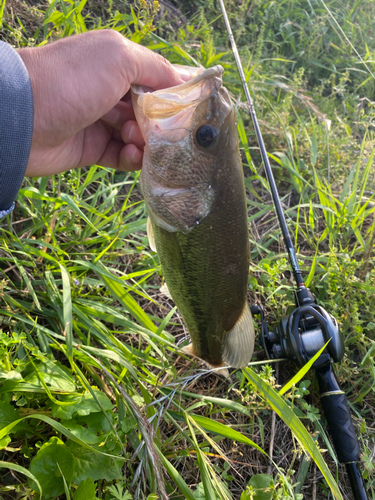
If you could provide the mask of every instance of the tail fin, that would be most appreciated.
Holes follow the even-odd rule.
[[[250,362],[254,348],[255,334],[252,316],[248,304],[246,303],[242,314],[235,325],[226,335],[223,352],[223,360],[227,365],[238,368],[243,368]]]

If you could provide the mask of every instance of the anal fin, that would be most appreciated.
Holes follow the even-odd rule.
[[[149,245],[152,251],[157,252],[154,235],[154,233],[150,217],[148,217],[147,222],[147,234],[149,241]]]
[[[228,368],[224,365],[217,367],[219,366],[214,366],[210,364],[203,360],[200,361],[202,361],[207,365],[209,369],[216,369],[215,374],[217,371],[217,374],[223,376],[224,378],[228,378],[229,376],[229,372]],[[182,351],[187,354],[192,355],[200,359],[202,359],[197,356],[196,355],[194,351],[193,345],[191,342],[189,345],[182,347]]]
[[[164,283],[160,288],[160,290],[159,291],[168,298],[172,300],[173,300],[173,298],[166,283]]]
[[[186,354],[196,356],[195,352],[194,354],[193,344],[191,343],[186,346],[184,346],[180,349]]]
[[[254,349],[255,334],[252,316],[248,304],[246,303],[242,314],[232,329],[227,332],[224,343],[223,355],[223,359],[227,365],[237,368],[243,368],[250,362]]]

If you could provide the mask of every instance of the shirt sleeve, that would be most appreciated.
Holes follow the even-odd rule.
[[[0,218],[11,212],[14,207],[14,202],[22,183],[29,157],[31,145],[33,128],[33,98],[31,84],[28,72],[20,56],[10,45],[4,42],[0,42]]]

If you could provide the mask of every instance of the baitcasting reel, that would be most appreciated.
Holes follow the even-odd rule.
[[[335,318],[320,306],[316,304],[314,296],[306,287],[301,287],[295,293],[297,308],[288,316],[283,317],[273,332],[268,331],[268,327],[262,328],[262,343],[269,359],[287,358],[295,361],[301,366],[305,365],[328,341],[326,349],[314,365],[315,368],[331,359],[335,362],[340,362],[344,354],[344,344],[340,334],[338,324]]]
[[[274,332],[269,331],[262,308],[256,305],[250,307],[252,313],[261,317],[262,344],[269,359],[277,359],[286,358],[295,361],[301,368],[326,344],[326,348],[313,365],[316,371],[320,392],[320,397],[339,462],[345,464],[349,477],[355,500],[367,500],[367,495],[359,472],[356,464],[360,459],[360,451],[358,442],[352,422],[346,396],[340,388],[333,369],[333,362],[340,362],[344,354],[344,346],[336,319],[323,308],[316,304],[313,294],[303,285],[295,293],[297,308],[288,316],[284,316],[276,327]]]

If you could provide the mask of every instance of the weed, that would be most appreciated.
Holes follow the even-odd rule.
[[[335,457],[318,410],[316,380],[302,380],[308,369],[302,370],[283,388],[278,387],[271,364],[259,368],[257,362],[225,383],[184,358],[175,339],[185,335],[177,312],[159,293],[161,271],[158,257],[147,248],[145,207],[137,187],[138,174],[116,173],[95,165],[56,177],[24,181],[14,216],[1,222],[0,268],[3,275],[0,285],[0,439],[4,460],[0,464],[0,491],[4,499],[42,497],[82,499],[173,498],[308,499],[313,478],[305,453],[311,454],[328,483],[319,482],[318,498],[327,498],[330,491],[341,498],[335,479]],[[347,393],[362,444],[363,476],[374,490],[373,446],[374,360],[374,247],[373,90],[374,16],[372,2],[345,3],[335,0],[327,6],[320,0],[276,2],[230,2],[228,9],[264,132],[288,220],[294,232],[300,263],[320,303],[338,319],[347,349],[343,362],[336,370],[341,385]],[[257,149],[242,103],[242,91],[215,1],[185,1],[180,8],[189,19],[174,32],[165,17],[155,24],[159,4],[140,1],[125,6],[114,0],[105,5],[71,0],[51,3],[34,11],[28,21],[23,13],[13,16],[6,2],[0,2],[1,34],[15,46],[31,46],[91,29],[112,28],[181,64],[224,65],[224,78],[237,107],[252,236],[250,293],[264,304],[271,325],[294,308],[293,285]],[[268,458],[272,410],[278,414],[273,465]],[[295,438],[286,432],[285,419]],[[348,45],[337,23],[350,41]]]

